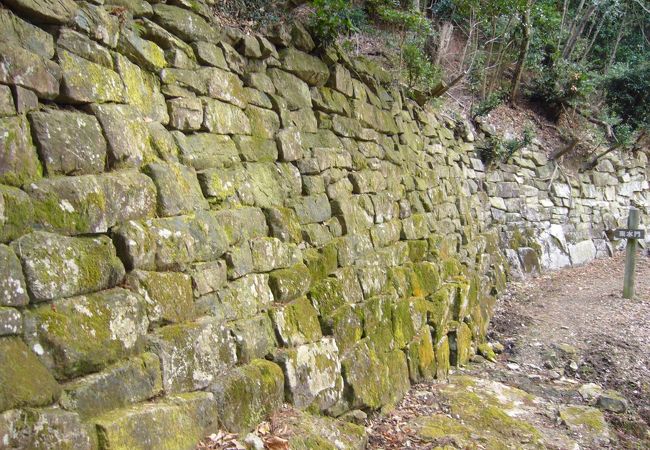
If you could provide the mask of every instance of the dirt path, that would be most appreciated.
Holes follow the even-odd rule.
[[[387,417],[375,419],[371,425],[371,449],[419,448],[579,448],[650,449],[650,256],[641,256],[638,263],[636,299],[622,299],[623,259],[620,254],[614,258],[596,261],[588,266],[547,273],[539,277],[513,284],[498,303],[490,335],[490,341],[502,343],[505,348],[496,363],[489,363],[479,357],[468,367],[452,375],[450,384],[417,385],[398,408]],[[503,423],[487,420],[495,430],[485,432],[487,418],[469,414],[468,389],[472,398],[478,397],[486,408],[499,407],[505,414]],[[615,390],[625,398],[628,410],[617,413],[595,409],[597,396],[607,390]],[[606,419],[605,429],[590,419]],[[574,421],[568,413],[584,414]],[[538,432],[525,433],[529,424]],[[500,430],[520,430],[519,434]],[[464,406],[454,412],[454,405]],[[523,423],[509,423],[512,418]],[[605,393],[603,402],[612,396]],[[450,430],[443,440],[444,429]]]

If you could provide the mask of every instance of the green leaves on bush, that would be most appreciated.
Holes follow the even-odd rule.
[[[349,0],[312,0],[311,4],[314,9],[314,13],[311,18],[309,24],[310,30],[318,42],[320,46],[324,47],[335,41],[339,36],[348,34],[356,31],[365,20],[365,15],[364,11],[358,8],[353,8]]]

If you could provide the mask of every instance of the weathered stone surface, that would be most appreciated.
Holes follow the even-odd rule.
[[[280,128],[280,120],[277,114],[273,111],[255,106],[249,105],[245,111],[245,113],[249,120],[251,129],[251,134],[254,136],[266,139],[273,139]]]
[[[113,49],[117,44],[121,24],[119,19],[116,14],[111,14],[108,8],[82,1],[78,3],[79,7],[76,11],[72,21],[73,28],[83,32],[93,39],[106,45]]]
[[[170,5],[162,4],[156,4],[154,7],[154,20],[164,28],[168,30],[187,42],[202,41],[216,42],[219,38],[219,34],[216,28],[200,16],[185,9]]]
[[[118,51],[129,58],[139,66],[150,71],[158,71],[166,66],[166,62],[164,52],[159,46],[152,42],[141,38],[136,31],[127,27],[123,27],[120,31],[117,46]]]
[[[303,155],[303,146],[301,138],[301,133],[295,128],[291,127],[279,131],[276,136],[276,140],[278,147],[280,160],[288,162],[291,161],[295,161],[301,159]]]
[[[53,377],[39,361],[36,356],[24,343],[19,337],[1,337],[0,342],[0,411],[25,406],[44,406],[56,401],[59,395],[60,389]]]
[[[25,322],[25,333],[29,345],[58,379],[66,379],[96,371],[121,358],[135,354],[142,350],[148,322],[141,297],[123,289],[117,288],[97,293],[56,301],[51,305],[43,305],[26,313]]]
[[[300,224],[297,216],[294,210],[287,208],[269,208],[264,210],[264,213],[270,229],[270,235],[284,242],[298,242],[302,241]]]
[[[268,235],[268,229],[264,214],[259,208],[237,208],[237,209],[217,211],[214,216],[225,229],[228,236],[228,241],[231,245],[249,239],[260,237],[264,237]]]
[[[31,137],[29,123],[24,117],[19,116],[17,117],[10,117],[0,118],[0,183],[18,186],[28,183],[41,177],[42,171]]]
[[[596,248],[592,240],[586,240],[577,243],[574,245],[569,245],[569,253],[571,260],[572,265],[583,265],[587,263],[592,261],[596,256]]]
[[[115,254],[115,249],[110,239],[104,236],[89,238],[79,238],[65,237],[43,232],[34,232],[13,242],[12,247],[21,260],[30,296],[36,302],[87,293],[112,287],[120,283],[124,275],[124,267]]]
[[[200,63],[227,70],[228,68],[222,49],[212,43],[208,42],[199,41],[193,43],[192,47]]]
[[[0,267],[4,268],[0,274],[0,306],[25,306],[29,301],[27,291],[20,261],[16,256],[11,248],[5,245],[0,245]]]
[[[175,136],[179,145],[181,162],[198,170],[202,170],[210,168],[217,168],[228,167],[239,161],[239,157],[237,149],[233,141],[230,137],[209,133],[199,133],[187,136],[177,133]]]
[[[207,296],[197,300],[197,308],[202,310],[218,318],[230,320],[235,319],[241,319],[255,315],[267,309],[273,301],[273,294],[268,285],[268,275],[264,274],[250,274],[237,279],[230,283],[223,289],[213,296]]]
[[[203,106],[200,99],[193,97],[179,97],[167,101],[167,106],[169,111],[170,121],[170,127],[183,131],[199,130],[203,121]]]
[[[74,112],[51,109],[33,113],[29,115],[35,140],[48,175],[77,175],[102,172],[105,166],[107,146],[97,119],[93,116]]]
[[[124,56],[116,54],[115,59],[115,67],[121,78],[124,85],[124,92],[125,102],[131,105],[139,111],[146,120],[151,120],[165,124],[169,122],[169,117],[165,103],[164,97],[160,90],[160,82],[158,77],[154,74],[143,70],[139,67],[131,62]]]
[[[223,286],[226,282],[226,264],[222,261],[210,261],[212,262],[198,263],[193,265],[189,273],[192,279],[192,285],[195,297],[198,297],[215,292]]]
[[[233,139],[239,151],[239,155],[243,161],[252,162],[272,162],[278,160],[278,148],[274,140],[261,138],[253,136],[234,136]]]
[[[3,9],[0,13],[0,30],[2,30],[3,40],[22,47],[46,59],[51,59],[54,55],[54,48],[53,39],[51,35],[39,28],[23,20],[6,9]]]
[[[60,403],[64,409],[74,411],[84,418],[96,416],[112,410],[152,398],[162,392],[162,381],[159,357],[151,353],[145,353],[139,356],[117,363],[100,372],[73,381],[64,385]]]
[[[113,58],[110,53],[106,48],[80,33],[67,28],[61,28],[56,43],[57,47],[68,51],[76,55],[110,69],[114,69]]]
[[[153,449],[190,449],[195,447],[198,441],[218,428],[218,411],[213,394],[204,392],[197,392],[172,396],[158,402],[144,403],[110,412],[92,420],[96,426],[100,442],[107,448],[142,450]]]
[[[302,297],[280,308],[271,309],[270,314],[274,324],[277,335],[282,345],[288,347],[293,347],[317,341],[323,337],[318,319],[318,313],[306,297]]]
[[[101,105],[95,104],[90,107],[101,125],[108,142],[108,163],[111,168],[139,167],[145,162],[152,160],[155,154],[150,141],[148,128],[141,114],[132,106],[128,105],[107,104]]]
[[[237,359],[239,363],[248,363],[257,358],[264,358],[272,354],[273,350],[277,347],[276,337],[271,320],[267,313],[255,315],[251,318],[243,319],[229,323],[228,326],[235,339],[237,347]]]
[[[619,392],[611,390],[607,390],[598,396],[596,401],[596,405],[599,409],[615,413],[625,413],[628,407],[627,401]]]
[[[155,186],[149,178],[139,172],[129,171],[121,171],[97,175],[84,175],[77,177],[66,177],[46,178],[31,184],[27,190],[33,203],[35,223],[47,230],[68,234],[75,234],[105,232],[109,228],[122,221],[149,217],[154,215],[156,205],[155,196]],[[121,200],[120,205],[110,201],[117,198]]]
[[[303,225],[313,223],[323,222],[331,218],[332,214],[331,206],[327,197],[324,193],[318,195],[308,196],[292,199],[287,202],[289,207],[291,207],[295,211],[299,221]]]
[[[33,207],[28,195],[23,190],[8,186],[0,185],[0,242],[8,242],[30,232],[33,221]]]
[[[308,268],[303,264],[297,264],[286,269],[280,269],[269,273],[269,285],[273,293],[276,302],[285,303],[301,296],[305,295],[309,288],[310,282],[310,274]]]
[[[118,251],[128,268],[132,269],[155,270],[153,269],[178,271],[185,270],[191,263],[216,260],[224,253],[228,245],[228,236],[224,231],[224,227],[213,213],[198,212],[192,215],[158,219],[142,223],[131,221],[113,230]]]
[[[8,86],[0,85],[0,117],[12,116],[16,115],[16,110],[11,90]]]
[[[17,309],[13,308],[9,308],[0,306],[0,337],[5,336],[9,336],[18,335],[22,334],[23,328],[23,319],[21,313]]]
[[[6,3],[42,23],[66,24],[72,18],[76,8],[75,2],[71,0],[58,0],[54,1],[34,0],[11,0]]]
[[[197,70],[177,69],[165,69],[161,71],[161,80],[168,85],[176,85],[188,89],[198,95],[207,96],[214,99],[229,103],[240,108],[244,108],[246,104],[244,100],[245,97],[241,80],[235,74],[216,68],[202,68]]]
[[[279,58],[285,70],[294,74],[307,83],[312,86],[323,86],[327,81],[330,74],[327,66],[323,61],[316,57],[310,55],[294,48],[289,47],[284,49],[279,52]]]
[[[36,54],[16,46],[8,42],[0,42],[0,82],[7,84],[20,86],[34,91],[40,98],[49,99],[55,98],[59,93],[59,81],[61,77],[61,73],[56,65]]]
[[[283,350],[276,355],[276,361],[282,367],[285,377],[285,390],[289,399],[294,406],[300,409],[312,408],[318,410],[325,410],[333,406],[341,397],[343,386],[341,375],[341,365],[338,354],[338,349],[334,340],[329,336],[315,343],[302,345],[294,349]]]
[[[86,103],[123,102],[125,98],[124,86],[120,77],[116,72],[108,68],[87,60],[60,48],[57,53],[58,61],[62,71],[61,94],[64,100],[73,103]]]
[[[276,238],[259,238],[251,241],[250,245],[253,267],[256,272],[268,272],[275,269],[285,268],[302,260],[302,255],[299,249],[295,245],[287,244]]]
[[[179,146],[176,139],[174,137],[161,123],[155,122],[151,122],[147,124],[150,135],[150,140],[152,147],[156,152],[157,156],[161,158],[163,161],[174,162],[178,162],[179,158]]]
[[[312,107],[311,98],[308,85],[306,83],[290,73],[277,69],[270,69],[268,73],[278,94],[282,96],[286,100],[288,108],[292,110],[299,109],[304,107],[308,108]]]
[[[349,97],[352,97],[353,93],[353,85],[351,75],[349,71],[341,64],[336,64],[332,69],[327,85],[332,88],[340,92]]]
[[[204,317],[193,323],[170,325],[160,328],[154,333],[148,336],[150,350],[158,355],[162,365],[163,387],[166,394],[202,389],[210,385],[226,373],[227,369],[236,363],[236,346],[233,338],[225,327],[219,321],[212,318]]]
[[[17,410],[10,410],[0,415],[0,435],[6,448],[53,449],[66,449],[72,446],[76,449],[83,450],[91,450],[96,447],[96,436],[94,430],[89,426],[81,421],[80,417],[75,413],[62,410],[58,408],[52,408]]]
[[[352,390],[352,406],[373,409],[377,409],[394,405],[403,397],[409,387],[407,361],[403,352],[396,350],[387,352],[379,347],[370,338],[365,338],[356,344],[341,361],[345,376],[345,380]]]
[[[169,272],[152,272],[135,270],[127,276],[126,283],[128,287],[139,294],[144,300],[148,318],[150,323],[156,325],[183,322],[193,319],[194,309],[191,280],[189,276],[181,273]]]
[[[313,415],[306,412],[289,410],[288,419],[285,423],[291,436],[288,444],[292,450],[309,450],[313,449],[334,450],[341,448],[353,450],[362,450],[367,447],[368,439],[367,432],[363,426],[354,424],[340,418],[336,419],[319,415]]]
[[[152,163],[145,166],[145,173],[151,177],[157,189],[157,202],[159,215],[164,216],[171,216],[188,213],[199,210],[208,209],[209,206],[201,191],[195,171],[191,168],[177,163]]]
[[[135,17],[150,17],[153,13],[152,7],[149,3],[144,0],[106,0],[105,4],[109,5],[113,5],[120,6],[125,8]]]
[[[272,362],[260,359],[256,359],[249,364],[234,369],[218,380],[208,389],[213,393],[220,412],[220,421],[226,429],[231,432],[241,433],[250,430],[282,406],[284,395],[284,377],[281,368]]]
[[[251,135],[251,125],[249,119],[243,111],[235,106],[215,100],[209,99],[204,99],[204,111],[203,128],[212,133],[223,134],[236,134]]]
[[[609,431],[603,413],[597,409],[592,407],[579,405],[568,405],[559,410],[559,415],[563,423],[572,430],[590,435],[595,443],[606,444],[609,440]]]

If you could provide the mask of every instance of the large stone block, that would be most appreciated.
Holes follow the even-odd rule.
[[[114,69],[113,59],[110,52],[105,47],[82,34],[67,28],[60,28],[56,44],[58,48],[66,50],[80,57],[110,69]]]
[[[0,81],[4,84],[19,86],[34,91],[40,98],[49,99],[54,99],[59,93],[59,81],[61,78],[61,73],[57,65],[36,54],[8,42],[0,42]]]
[[[129,58],[144,69],[151,71],[156,72],[163,68],[167,65],[163,49],[153,42],[141,38],[136,31],[128,27],[122,27],[120,31],[117,46],[117,51]]]
[[[257,358],[265,358],[271,354],[277,346],[275,333],[272,322],[267,313],[263,313],[252,317],[235,321],[228,324],[228,326],[235,339],[237,347],[237,359],[239,363],[248,363]]]
[[[161,71],[161,78],[164,84],[173,86],[175,85],[188,90],[198,95],[205,96],[225,102],[241,108],[246,106],[243,84],[237,75],[227,71],[216,68],[184,69],[179,69],[169,68]]]
[[[323,337],[318,318],[318,313],[306,297],[302,297],[282,307],[275,308],[270,311],[277,335],[282,345],[288,347],[293,347],[317,341]]]
[[[205,19],[198,15],[191,12],[186,9],[170,5],[162,4],[156,4],[154,7],[154,20],[164,28],[176,35],[183,40],[188,42],[199,41],[217,42],[220,34],[215,26],[208,23]]]
[[[90,106],[101,125],[108,142],[108,163],[111,168],[140,167],[143,163],[154,159],[155,153],[151,145],[149,131],[142,115],[134,107],[129,105],[107,104],[102,105],[94,104]]]
[[[295,211],[299,221],[303,225],[311,223],[317,223],[324,222],[331,218],[332,214],[332,211],[328,197],[324,194],[317,194],[319,195],[307,196],[291,199],[287,202],[287,206],[291,208]]]
[[[404,353],[398,350],[385,351],[368,338],[364,338],[351,349],[341,362],[345,376],[346,384],[351,388],[352,407],[363,408],[374,410],[383,408],[388,409],[397,404],[409,389],[409,379],[407,362]]]
[[[162,381],[159,357],[151,353],[145,353],[140,356],[116,363],[102,371],[73,381],[64,385],[60,403],[64,409],[75,411],[82,417],[86,418],[100,415],[109,411],[152,398],[162,392]]]
[[[204,98],[204,111],[203,128],[212,133],[223,134],[232,134],[251,135],[251,125],[249,119],[243,111],[237,107],[230,104],[211,99]]]
[[[143,70],[139,67],[131,62],[124,56],[117,54],[115,56],[115,67],[121,78],[124,85],[124,90],[125,102],[136,108],[146,120],[150,120],[164,124],[168,123],[169,119],[164,97],[160,90],[160,82],[158,77],[154,74]]]
[[[58,379],[67,379],[99,370],[121,358],[135,354],[142,350],[148,323],[142,298],[136,294],[120,288],[97,293],[55,301],[51,304],[40,306],[26,313],[25,318],[25,335],[29,345]]]
[[[199,130],[203,121],[203,106],[201,100],[195,97],[179,97],[167,100],[167,105],[170,117],[170,127],[178,130],[185,131]]]
[[[0,306],[0,336],[6,336],[21,335],[23,330],[23,319],[21,313],[17,309]]]
[[[276,302],[285,303],[302,296],[306,294],[309,288],[311,280],[309,270],[304,264],[300,263],[285,269],[280,269],[269,273],[269,285],[273,293]]]
[[[4,40],[18,46],[21,46],[45,59],[51,59],[54,55],[54,45],[52,35],[12,14],[8,9],[3,9],[0,13],[0,29]]]
[[[92,4],[88,2],[79,2],[78,7],[72,20],[72,26],[76,29],[86,34],[92,39],[112,48],[116,46],[120,31],[121,22],[117,15],[111,13],[110,8],[106,8],[97,4]]]
[[[252,136],[234,136],[233,139],[239,151],[239,154],[242,160],[248,162],[272,162],[278,160],[278,148],[276,143],[274,140],[261,138]]]
[[[253,267],[256,272],[268,272],[272,270],[285,268],[302,260],[302,255],[299,249],[294,244],[287,244],[276,238],[258,238],[251,240],[250,244]]]
[[[194,319],[194,306],[191,279],[187,274],[171,272],[151,272],[135,270],[129,273],[126,280],[128,287],[141,295],[145,302],[146,309],[150,324],[156,325],[188,321]]]
[[[25,306],[29,301],[27,291],[20,261],[16,256],[11,248],[5,245],[0,245],[0,267],[2,267],[0,274],[0,306]]]
[[[19,187],[35,180],[42,176],[42,169],[34,146],[31,137],[29,123],[24,117],[19,116],[17,117],[10,117],[0,118],[0,183],[11,185]]]
[[[156,208],[156,188],[148,177],[136,171],[124,171],[97,175],[84,175],[76,177],[67,177],[45,178],[30,185],[27,190],[31,198],[34,211],[34,222],[46,230],[69,234],[96,233],[105,232],[111,227],[124,221],[150,217],[154,215]]]
[[[80,57],[60,48],[57,53],[59,65],[62,71],[61,90],[61,96],[63,100],[73,103],[86,103],[123,102],[125,98],[124,86],[120,77],[115,71]]]
[[[302,108],[311,108],[312,104],[308,85],[297,77],[287,72],[275,68],[269,69],[268,73],[274,85],[277,92],[286,100],[287,106],[290,110],[294,110]]]
[[[327,65],[320,59],[291,47],[283,49],[279,53],[279,58],[284,69],[294,74],[307,83],[312,86],[323,86],[327,81],[330,74]]]
[[[60,388],[52,376],[35,355],[19,337],[2,337],[0,341],[0,411],[26,406],[43,406],[53,403],[59,396]]]
[[[195,448],[197,443],[205,436],[217,430],[219,413],[212,393],[197,392],[168,397],[161,401],[157,402],[144,403],[110,412],[92,420],[97,429],[99,440],[105,448],[116,449],[144,450],[155,449],[169,449],[190,450]]]
[[[253,316],[269,308],[273,301],[273,294],[268,285],[268,275],[264,274],[249,274],[238,279],[230,283],[223,289],[213,296],[207,296],[196,301],[198,308],[220,319],[225,320],[240,319]]]
[[[239,208],[219,211],[214,214],[215,219],[224,227],[227,235],[229,244],[231,245],[242,242],[248,239],[267,236],[269,232],[265,216],[261,209],[248,207]]]
[[[204,170],[210,168],[219,168],[228,167],[240,161],[239,155],[236,147],[232,139],[228,136],[209,133],[198,133],[186,136],[178,132],[174,132],[180,151],[180,158],[182,163],[192,167],[197,170]]]
[[[188,213],[199,210],[204,210],[209,208],[208,202],[203,196],[195,171],[191,168],[177,163],[151,163],[145,167],[145,173],[151,177],[157,189],[158,207],[158,213],[162,216],[171,216]]]
[[[156,219],[145,222],[130,221],[113,230],[118,251],[129,269],[160,270],[184,270],[192,263],[216,260],[224,253],[228,245],[228,237],[224,230],[225,225],[217,219],[215,214],[204,212],[198,212],[193,215]]]
[[[97,119],[90,115],[68,111],[50,109],[29,114],[33,135],[48,175],[77,175],[103,172],[106,164],[106,152],[107,146]]]
[[[122,263],[117,257],[111,240],[107,236],[87,237],[66,237],[44,232],[34,232],[13,242],[11,246],[21,260],[30,296],[36,302],[77,295],[114,287],[122,281],[125,272]]]
[[[150,350],[159,356],[162,366],[163,388],[167,394],[179,392],[198,390],[207,387],[225,374],[236,362],[236,344],[228,329],[219,321],[213,318],[205,317],[193,323],[170,325],[160,328],[148,337]]]
[[[90,426],[82,422],[80,417],[76,413],[65,411],[55,407],[50,408],[18,410],[10,410],[0,415],[0,435],[2,439],[3,448],[16,449],[67,449],[72,448],[80,450],[91,450],[97,447],[95,430]]]
[[[273,139],[276,133],[280,128],[280,120],[277,114],[273,111],[255,106],[250,105],[246,108],[245,113],[249,120],[251,128],[251,134],[254,136],[267,139]]]
[[[327,337],[315,343],[302,345],[294,349],[281,350],[276,356],[276,361],[282,367],[285,377],[285,391],[290,402],[299,409],[305,409],[309,407],[318,410],[325,410],[335,405],[341,397],[343,389],[338,349],[333,338]]]
[[[253,428],[282,406],[284,398],[284,377],[281,368],[272,362],[260,359],[256,359],[249,364],[234,369],[216,382],[209,389],[214,395],[220,414],[220,422],[229,432],[242,433]]]

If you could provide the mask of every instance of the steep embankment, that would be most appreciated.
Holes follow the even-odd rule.
[[[544,191],[537,179],[551,169],[541,154],[529,151],[503,170],[487,175],[474,153],[468,128],[411,102],[373,65],[332,50],[317,59],[311,37],[299,26],[277,28],[267,38],[248,36],[210,23],[209,7],[201,2],[167,4],[119,1],[119,6],[70,1],[11,0],[0,12],[0,281],[0,434],[4,446],[14,447],[137,448],[185,448],[218,425],[232,431],[245,431],[286,400],[298,408],[337,416],[351,409],[377,410],[398,402],[413,381],[446,376],[450,364],[464,364],[485,336],[494,296],[504,285],[506,265],[493,219],[516,230],[523,221],[529,229],[564,222],[576,235],[551,233],[575,262],[583,262],[581,250],[593,236],[582,226],[613,207],[616,220],[630,196],[648,187],[638,159],[630,164],[632,175],[605,166],[605,187],[583,195],[592,178]],[[535,230],[516,240],[520,258],[528,263],[533,246]],[[574,190],[585,199],[572,217]],[[356,442],[363,443],[363,430],[352,426]],[[542,217],[526,215],[537,207]]]

